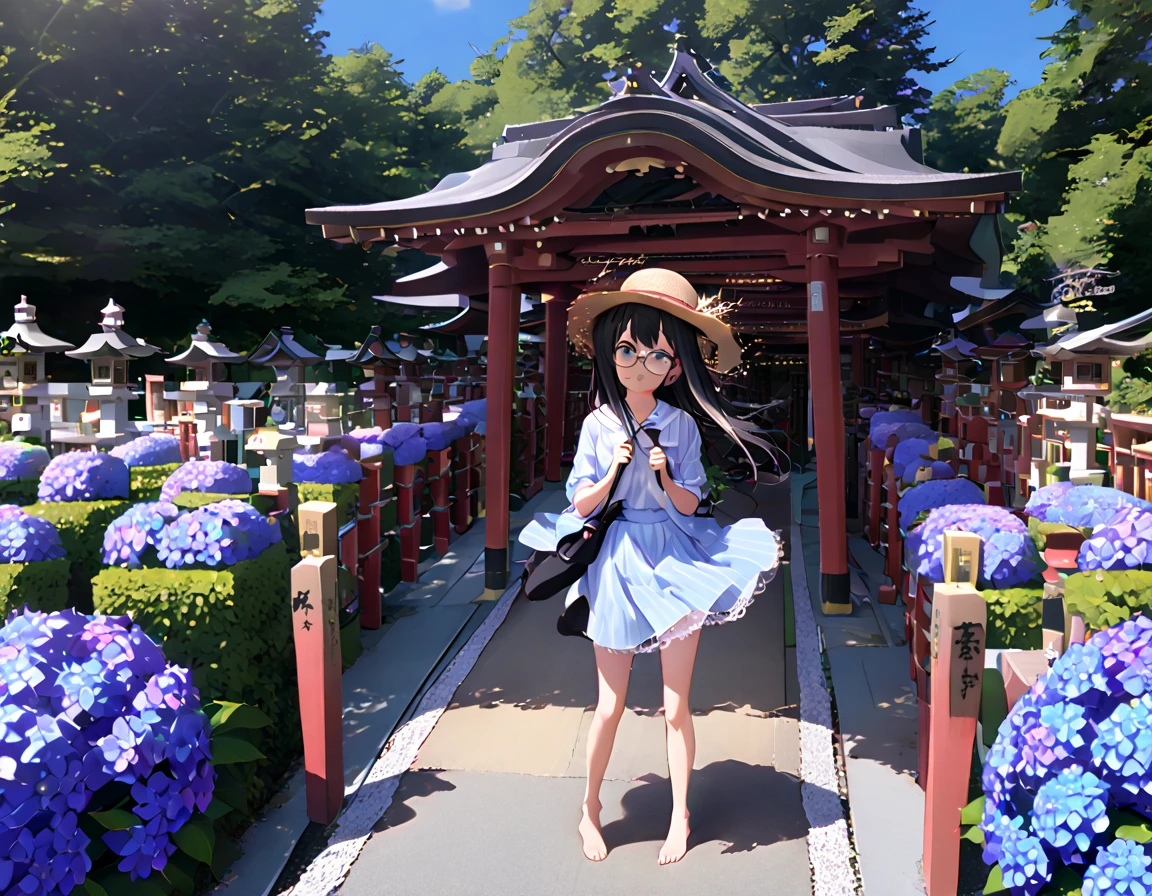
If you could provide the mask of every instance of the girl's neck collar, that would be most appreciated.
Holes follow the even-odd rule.
[[[668,420],[672,412],[676,410],[672,405],[661,399],[657,398],[655,407],[649,415],[643,420],[638,422],[639,427],[656,426],[661,426]],[[610,405],[602,404],[597,408],[609,421],[618,426],[624,425]]]

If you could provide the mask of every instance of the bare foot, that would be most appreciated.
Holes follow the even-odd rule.
[[[682,819],[673,817],[667,838],[661,849],[659,856],[659,864],[663,865],[677,862],[684,856],[687,850],[687,842],[690,832],[688,821],[689,812],[685,810]]]
[[[579,830],[583,843],[583,853],[589,860],[597,862],[604,860],[607,854],[607,848],[601,832],[601,828],[599,818],[601,807],[599,803],[586,801],[583,805]]]

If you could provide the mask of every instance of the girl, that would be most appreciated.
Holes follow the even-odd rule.
[[[569,339],[594,356],[596,409],[585,418],[566,491],[571,506],[562,514],[540,514],[524,528],[519,540],[536,550],[552,551],[604,503],[618,468],[624,467],[612,501],[623,501],[623,513],[609,528],[598,557],[567,594],[566,608],[583,598],[588,606],[585,635],[594,643],[600,693],[587,747],[587,785],[579,829],[586,858],[600,862],[608,853],[600,829],[600,788],[623,711],[633,655],[661,650],[668,759],[673,798],[672,823],[658,858],[661,865],[678,861],[686,852],[689,833],[687,790],[696,748],[688,698],[700,628],[740,618],[779,563],[779,538],[758,519],[744,519],[724,529],[711,517],[695,515],[707,488],[697,418],[708,420],[741,446],[755,470],[747,445],[769,446],[751,434],[751,426],[730,416],[702,356],[701,337],[715,345],[715,369],[722,373],[739,364],[740,347],[715,310],[703,309],[694,289],[678,272],[647,268],[628,276],[620,291],[585,294],[575,301],[569,313]]]

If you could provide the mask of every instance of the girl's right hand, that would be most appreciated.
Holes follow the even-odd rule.
[[[615,447],[611,464],[613,470],[619,467],[627,464],[631,461],[633,446],[628,440]]]

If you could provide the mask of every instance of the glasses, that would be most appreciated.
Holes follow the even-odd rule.
[[[650,372],[657,375],[665,375],[670,371],[675,359],[672,355],[661,350],[654,350],[637,354],[635,348],[623,342],[615,348],[614,361],[617,366],[625,368],[633,367],[638,361],[642,362],[645,368]]]

